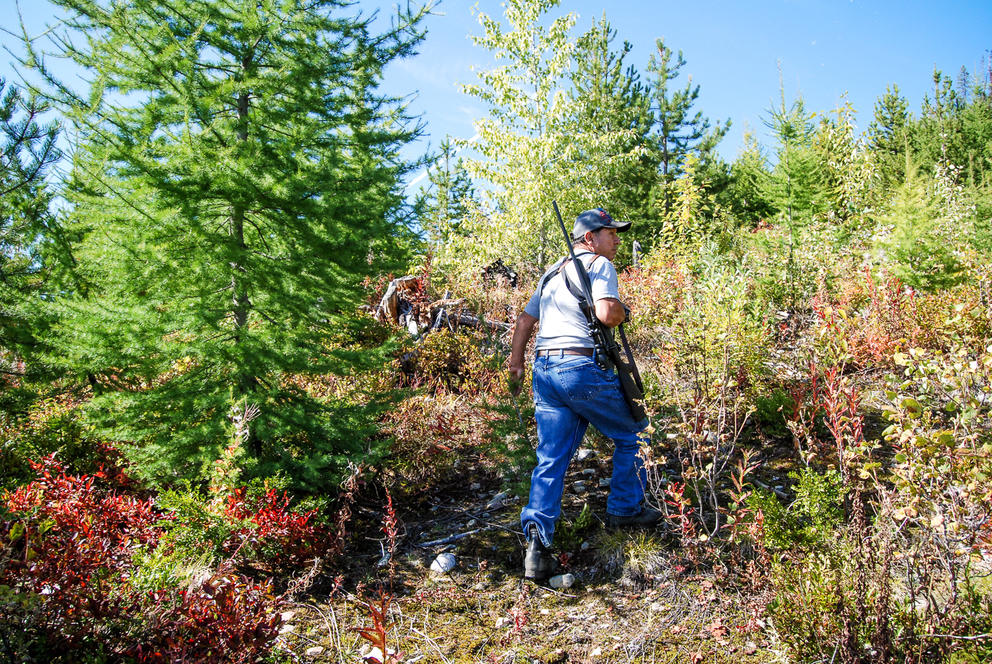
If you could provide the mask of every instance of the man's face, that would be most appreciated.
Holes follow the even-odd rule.
[[[616,254],[620,244],[620,239],[616,230],[612,228],[601,228],[596,231],[588,232],[586,235],[587,241],[594,253],[605,257],[612,261]]]

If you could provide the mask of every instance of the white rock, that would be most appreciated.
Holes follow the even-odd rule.
[[[609,478],[601,478],[599,481],[599,487],[602,488],[607,488],[609,487],[611,483],[611,479]]]
[[[593,450],[586,448],[582,448],[577,451],[576,456],[577,461],[583,461],[591,457],[595,454]]]
[[[384,662],[382,651],[377,647],[364,646],[361,651],[363,661],[370,661],[374,659],[379,662]],[[392,656],[396,656],[396,651],[392,648],[387,648],[387,655]]]
[[[590,658],[591,657],[598,657],[602,655],[602,650],[599,646],[589,653]]]
[[[382,662],[384,661],[383,652],[377,647],[371,647],[366,652],[366,648],[362,650],[362,659],[369,662],[373,661]],[[387,652],[394,654],[393,650],[387,647]]]
[[[322,646],[316,646],[309,648],[305,651],[305,655],[309,657],[315,657],[323,653],[324,649]]]
[[[504,616],[497,619],[495,624],[495,628],[498,629],[504,628],[510,624],[511,620],[510,618]]]
[[[293,619],[296,613],[295,611],[285,611],[280,614],[280,618],[282,622],[287,622]]]
[[[595,475],[597,471],[593,468],[582,469],[581,474],[587,476]]]
[[[279,629],[279,634],[286,634],[294,632],[296,628],[295,625],[289,624],[283,624]]]
[[[575,493],[582,493],[586,491],[586,483],[583,481],[577,481],[572,483],[572,488]]]
[[[575,582],[575,576],[569,573],[567,574],[559,575],[552,577],[549,581],[549,586],[554,589],[567,589],[573,586]]]
[[[438,573],[446,573],[451,571],[455,567],[457,562],[454,554],[448,553],[441,553],[435,558],[430,567],[431,571]]]

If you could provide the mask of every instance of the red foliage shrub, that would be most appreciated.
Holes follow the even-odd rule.
[[[272,594],[269,584],[253,583],[236,574],[216,574],[199,588],[180,591],[175,590],[152,593],[149,599],[157,608],[149,617],[149,639],[128,653],[140,662],[154,663],[187,662],[252,662],[270,648],[277,635],[280,617],[277,611],[278,601]]]
[[[127,584],[136,551],[143,546],[155,546],[161,532],[154,526],[161,518],[150,501],[100,488],[94,476],[70,476],[52,455],[32,464],[39,476],[37,480],[5,495],[4,502],[14,519],[3,528],[14,558],[0,574],[0,583],[43,598],[46,631],[70,645],[82,639],[93,629],[93,621],[116,618],[135,609],[135,600],[119,589]]]
[[[864,269],[861,279],[846,282],[838,297],[837,306],[847,312],[851,319],[844,321],[842,333],[847,340],[848,350],[854,362],[860,366],[887,365],[896,351],[917,343],[921,334],[917,309],[917,293],[894,277],[877,279],[869,269]],[[814,298],[814,309],[829,327],[836,327],[842,323],[827,312],[822,298]]]
[[[656,263],[643,267],[630,267],[621,273],[619,283],[621,298],[630,308],[635,327],[639,324],[649,327],[656,324],[668,322],[684,305],[685,294],[691,286],[691,276],[685,267],[673,261]]]
[[[131,582],[138,565],[136,553],[142,548],[154,549],[160,542],[162,516],[151,502],[105,487],[104,477],[68,475],[63,465],[51,456],[33,464],[38,479],[3,496],[3,505],[9,513],[0,524],[0,584],[24,600],[0,608],[17,612],[0,622],[0,637],[10,628],[30,635],[18,641],[31,651],[16,653],[23,658],[39,660],[73,648],[71,661],[123,657],[145,662],[203,661],[218,662],[249,662],[268,649],[277,635],[279,598],[273,597],[267,584],[257,584],[235,574],[216,574],[205,583],[188,588],[169,587],[149,593],[138,592]],[[252,511],[234,499],[231,509],[258,524],[251,537],[264,537],[286,548],[285,559],[292,560],[313,548],[315,528],[309,523],[312,513],[295,514],[286,510],[286,501],[269,492]]]
[[[227,498],[224,507],[224,516],[246,521],[250,524],[236,530],[223,547],[231,554],[245,546],[268,564],[284,569],[297,567],[305,561],[336,551],[340,542],[329,527],[318,523],[315,517],[317,510],[295,511],[289,508],[290,499],[286,494],[270,489],[260,495],[251,493],[242,488],[234,490]]]

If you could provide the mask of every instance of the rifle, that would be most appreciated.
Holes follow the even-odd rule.
[[[578,299],[580,308],[587,320],[593,340],[597,364],[604,370],[615,369],[618,377],[623,395],[634,421],[639,422],[645,419],[647,415],[643,403],[643,384],[627,340],[622,323],[617,327],[624,345],[627,357],[624,357],[616,341],[613,331],[597,318],[591,288],[591,280],[583,263],[577,259],[574,249],[572,239],[565,226],[556,201],[551,202],[579,279],[579,288],[577,293],[568,277],[563,265],[561,273],[569,290]]]

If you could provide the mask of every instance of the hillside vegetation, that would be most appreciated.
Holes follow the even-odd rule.
[[[404,199],[403,180],[416,166],[400,156],[420,131],[399,102],[379,92],[383,68],[423,41],[426,10],[401,13],[386,34],[334,2],[228,3],[132,0],[124,12],[104,4],[53,0],[78,14],[51,43],[24,43],[24,62],[44,83],[35,91],[0,83],[0,662],[724,662],[984,662],[992,659],[992,71],[950,77],[934,71],[932,94],[914,111],[894,87],[881,93],[863,132],[850,105],[814,112],[784,92],[765,118],[775,143],[762,147],[750,136],[732,164],[714,151],[727,129],[694,108],[699,86],[680,82],[684,56],[661,41],[641,75],[605,17],[583,33],[553,0],[506,0],[504,16],[482,16],[476,42],[496,63],[464,91],[490,107],[471,157],[456,160],[457,140],[427,159],[431,185],[415,202]],[[628,532],[603,527],[611,442],[591,431],[572,465],[555,547],[575,585],[554,589],[522,581],[519,509],[526,496],[536,437],[529,394],[509,395],[505,370],[511,328],[544,268],[563,253],[550,201],[570,216],[599,205],[632,224],[616,261],[650,416],[647,499],[668,517],[659,529]],[[53,48],[93,75],[83,90],[58,80],[46,64]]]

